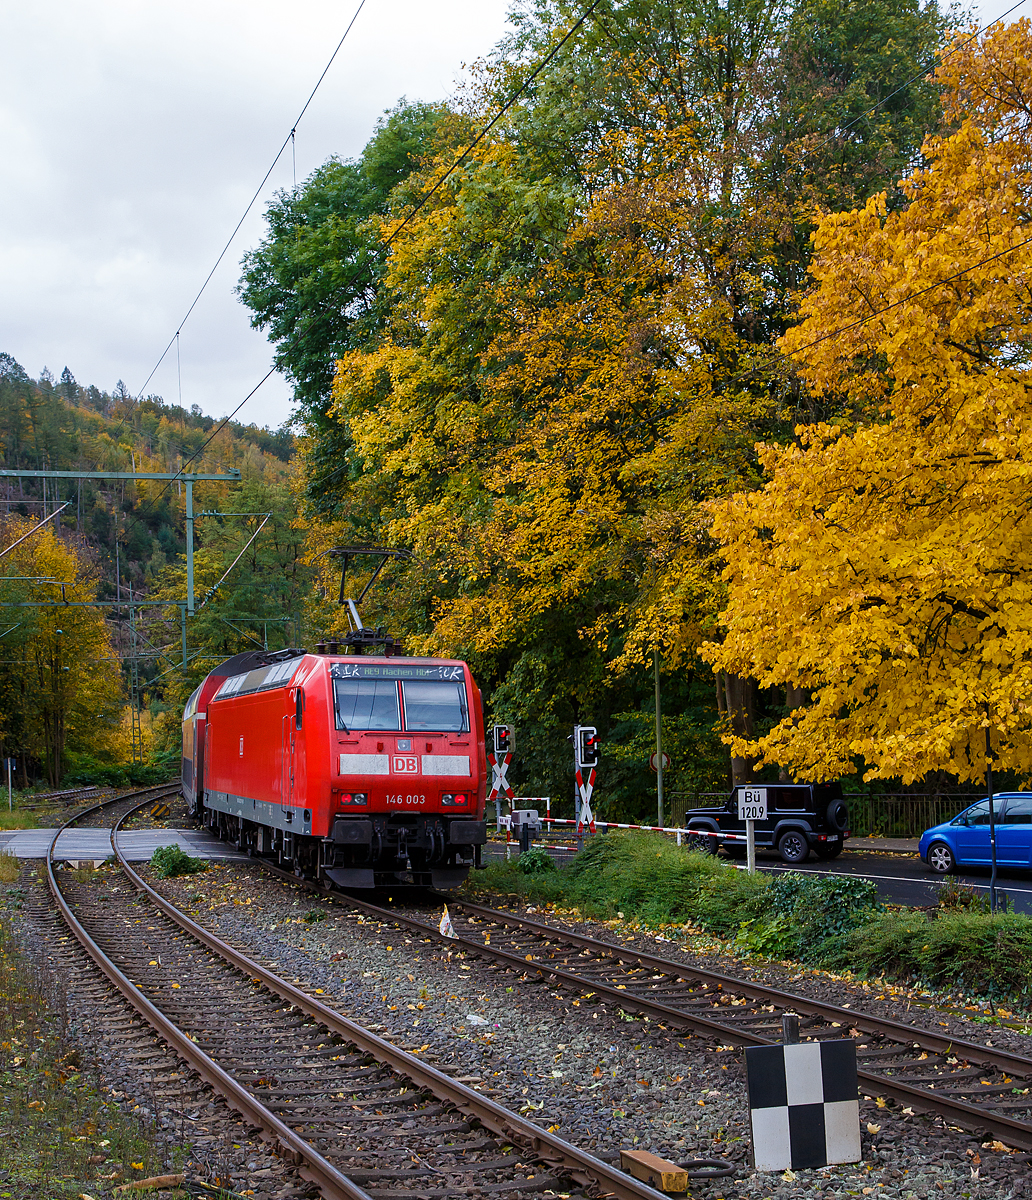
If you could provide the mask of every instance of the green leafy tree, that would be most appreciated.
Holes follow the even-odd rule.
[[[393,571],[376,601],[377,619],[409,635],[413,648],[468,657],[487,691],[491,715],[513,717],[529,734],[534,789],[568,792],[566,732],[573,722],[590,720],[630,752],[612,757],[629,805],[648,781],[634,765],[652,695],[647,663],[656,644],[694,683],[673,693],[672,723],[697,762],[708,762],[717,715],[712,682],[695,679],[697,646],[715,624],[723,594],[705,500],[758,484],[757,439],[782,443],[815,403],[792,378],[774,344],[790,320],[817,207],[889,182],[893,171],[917,152],[922,126],[937,119],[936,90],[918,79],[870,119],[852,120],[886,96],[885,71],[900,81],[918,73],[938,42],[942,23],[936,8],[888,0],[870,21],[859,4],[835,11],[814,1],[778,8],[754,2],[676,4],[642,1],[602,4],[492,133],[413,216],[410,198],[434,187],[455,164],[460,133],[477,129],[582,13],[571,3],[549,1],[521,11],[515,32],[477,79],[460,114],[443,122],[417,169],[359,227],[382,248],[375,298],[331,348],[339,359],[332,398],[307,424],[300,450],[313,553],[350,540],[408,547],[414,561]],[[725,680],[731,718],[742,722],[756,706],[749,680]],[[278,342],[281,353],[299,353],[303,344],[292,326]],[[677,725],[689,713],[698,737]],[[302,307],[300,285],[287,300]],[[290,250],[285,227],[276,246]]]

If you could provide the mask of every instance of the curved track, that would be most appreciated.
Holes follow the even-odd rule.
[[[851,1036],[856,1043],[861,1091],[867,1095],[892,1098],[913,1109],[938,1114],[950,1124],[978,1131],[1017,1148],[1032,1149],[1032,1057],[933,1032],[921,1027],[813,999],[563,929],[505,911],[448,899],[457,938],[446,938],[430,923],[348,895],[312,887],[355,909],[467,951],[524,975],[535,974],[593,1003],[614,1005],[710,1037],[721,1044],[747,1046],[781,1043],[782,1015],[799,1014],[803,1038],[817,1039]]]
[[[619,1197],[657,1200],[659,1193],[499,1105],[337,1013],[210,934],[149,887],[117,853],[117,824],[112,830],[112,847],[124,875],[137,891],[60,879],[53,866],[53,842],[47,864],[51,890],[66,922],[104,974],[157,1031],[166,1043],[255,1127],[261,1128],[329,1198],[393,1200],[417,1191],[423,1196],[522,1196],[553,1190],[581,1194],[583,1188]]]
[[[180,790],[178,782],[167,782],[161,784],[108,796],[73,813],[65,818],[62,830],[75,825],[82,827],[109,827],[112,822],[149,804],[178,795]]]

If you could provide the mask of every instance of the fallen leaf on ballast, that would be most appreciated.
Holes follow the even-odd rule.
[[[879,1124],[869,1122],[867,1125],[867,1131],[873,1135],[878,1133],[881,1129],[881,1125]]]
[[[113,1190],[117,1193],[127,1191],[147,1191],[168,1189],[179,1186],[185,1182],[185,1174],[176,1174],[149,1178],[130,1182],[119,1186]]]

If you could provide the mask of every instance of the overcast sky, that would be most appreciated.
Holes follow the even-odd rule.
[[[57,377],[66,364],[79,382],[111,390],[121,378],[135,395],[176,329],[358,6],[358,1],[180,0],[2,0],[4,63],[0,81],[0,347],[35,376],[46,366]],[[401,98],[435,100],[452,94],[466,64],[486,54],[503,34],[509,0],[368,0],[296,134],[297,175],[300,180],[333,153],[351,158],[362,150],[380,113]],[[180,336],[183,402],[219,416],[231,410],[270,367],[272,350],[234,294],[242,253],[262,238],[264,201],[293,181],[288,150]],[[289,387],[275,375],[244,407],[238,418],[277,427],[290,415]],[[174,402],[180,397],[174,349],[146,388]]]
[[[289,4],[258,0],[0,0],[4,45],[0,92],[0,350],[12,354],[35,377],[46,366],[56,377],[66,364],[80,382],[111,390],[120,378],[136,395],[186,311],[346,27],[359,1],[295,0]],[[466,64],[488,53],[505,31],[508,0],[368,0],[297,133],[297,175],[300,180],[332,154],[357,156],[368,139],[378,116],[401,97],[434,101],[452,94]],[[234,295],[242,253],[262,238],[264,200],[257,204],[181,334],[182,400],[217,416],[231,411],[271,366],[271,348]],[[239,418],[277,427],[290,415],[289,387],[275,375],[244,407]],[[180,397],[174,349],[146,387],[172,402]],[[293,181],[289,151],[265,187],[264,199]],[[982,2],[975,13],[990,20],[1010,6]]]

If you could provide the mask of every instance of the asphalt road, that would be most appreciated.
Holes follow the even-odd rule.
[[[846,875],[859,875],[872,880],[877,884],[881,898],[890,903],[913,905],[935,904],[942,877],[933,874],[916,855],[851,851],[847,849],[837,859],[830,861],[816,861],[812,858],[800,866],[791,869],[774,854],[757,853],[757,870],[769,871],[797,870]],[[1013,902],[1015,911],[1032,914],[1032,871],[1002,868],[997,873],[998,896],[1002,890]],[[986,893],[989,889],[989,869],[967,868],[959,871],[953,878]]]

